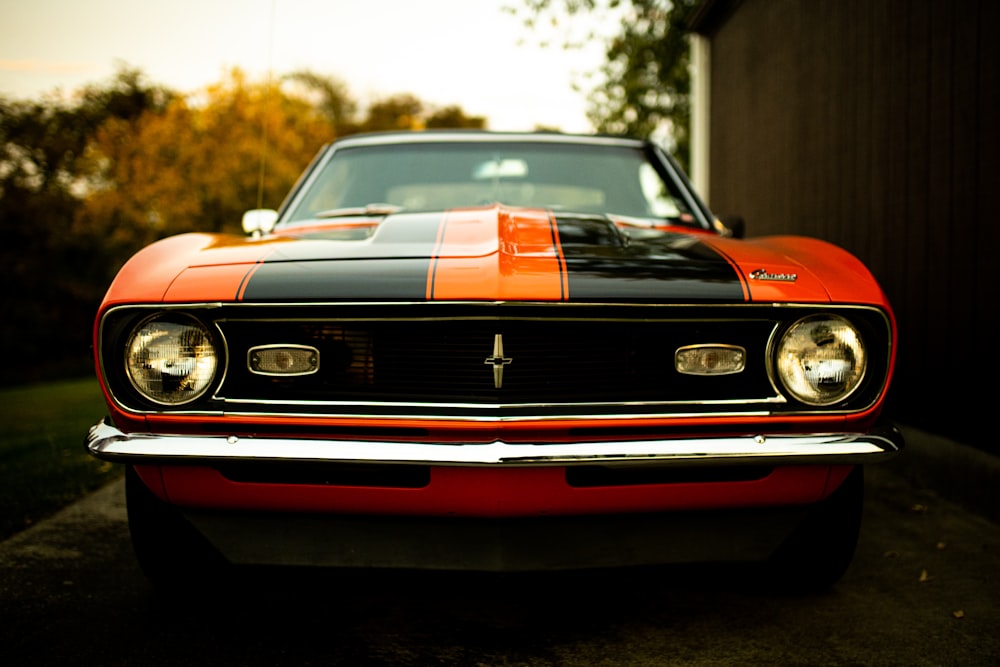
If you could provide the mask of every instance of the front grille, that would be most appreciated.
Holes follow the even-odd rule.
[[[215,304],[166,306],[184,312],[218,331],[224,359],[218,385],[197,401],[173,407],[146,402],[131,386],[121,361],[130,332],[160,306],[121,307],[110,312],[101,323],[101,361],[111,393],[122,406],[141,412],[168,412],[202,415],[204,430],[231,428],[212,419],[219,415],[370,416],[484,420],[575,417],[798,414],[818,411],[783,397],[768,371],[771,342],[795,321],[818,311],[836,312],[853,321],[868,344],[869,366],[864,383],[847,401],[819,411],[853,412],[870,408],[882,390],[891,353],[890,328],[885,314],[875,308],[796,305],[715,305],[425,303],[337,304]],[[701,376],[680,374],[673,365],[677,349],[695,345],[739,346],[745,350],[746,369],[731,375]],[[250,351],[283,346],[317,350],[318,366],[313,373],[290,376],[258,374],[250,370]],[[365,422],[330,424],[342,436],[354,429],[369,435]],[[302,425],[306,433],[315,433],[315,423]],[[285,420],[282,432],[293,433],[293,426]]]
[[[228,320],[221,325],[231,354],[226,380],[216,395],[228,401],[266,401],[323,404],[361,402],[420,404],[504,405],[613,404],[628,403],[691,404],[726,401],[765,401],[776,395],[766,373],[764,352],[775,323],[767,320],[671,321],[647,320],[605,321],[552,319],[440,320],[402,320],[323,322]],[[320,371],[305,377],[277,378],[252,374],[243,361],[245,351],[257,345],[306,344],[320,350]],[[747,369],[740,374],[706,377],[679,374],[674,368],[674,351],[690,344],[739,344],[748,350]],[[498,342],[502,343],[502,355],[496,355]]]

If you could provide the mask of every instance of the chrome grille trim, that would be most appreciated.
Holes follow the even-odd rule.
[[[342,407],[375,407],[384,406],[418,408],[444,408],[498,410],[522,408],[551,408],[556,407],[571,408],[611,408],[620,409],[624,407],[651,408],[659,406],[700,405],[712,406],[731,405],[754,405],[783,404],[787,402],[783,397],[776,396],[771,398],[749,400],[741,399],[693,401],[638,401],[602,402],[492,403],[404,402],[382,401],[274,401],[243,399],[223,399],[224,404],[241,405],[272,405]]]
[[[517,423],[575,421],[586,420],[591,421],[612,420],[616,421],[633,420],[694,418],[730,418],[763,417],[773,415],[772,411],[709,412],[631,413],[596,413],[564,414],[556,413],[541,415],[522,416],[512,415],[504,416],[486,415],[482,416],[427,412],[402,414],[362,413],[310,413],[289,412],[273,413],[251,412],[231,412],[227,411],[225,415],[236,417],[294,417],[298,418],[377,419],[381,422],[431,420],[445,420],[457,422],[482,423]]]

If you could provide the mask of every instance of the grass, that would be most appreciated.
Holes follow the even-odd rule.
[[[123,475],[123,467],[96,459],[86,452],[84,441],[88,428],[106,414],[103,396],[95,379],[86,378],[0,389],[0,420],[4,425],[0,438],[0,540],[5,538],[52,514],[86,494]]]

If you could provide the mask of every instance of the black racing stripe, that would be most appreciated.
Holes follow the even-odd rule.
[[[246,286],[253,274],[259,267],[263,263],[264,259],[260,259],[246,273],[240,281],[239,285],[237,287],[237,291],[235,297],[236,301],[242,300]]]
[[[739,274],[727,259],[713,249],[686,235],[666,233],[623,243],[576,243],[564,236],[562,243],[568,274],[570,301],[620,301],[654,303],[742,303],[746,299]]]
[[[430,259],[426,258],[410,259],[383,259],[276,262],[265,263],[254,272],[247,283],[243,300],[249,301],[396,300],[425,300]]]
[[[437,286],[438,277],[437,272],[440,261],[440,257],[439,253],[443,251],[442,245],[447,229],[448,218],[447,214],[441,218],[434,244],[434,250],[431,257],[425,292],[427,300],[434,300]]]
[[[566,260],[561,251],[559,233],[556,218],[550,214],[548,220],[551,237],[552,247],[556,252],[559,268],[560,300],[566,300],[568,287],[567,276],[567,269]]]

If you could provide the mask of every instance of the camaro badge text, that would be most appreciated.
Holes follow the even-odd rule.
[[[794,273],[771,273],[764,269],[758,269],[753,271],[749,274],[749,278],[753,280],[788,282],[795,282],[798,276]]]
[[[496,334],[494,338],[493,355],[485,359],[484,364],[493,366],[494,385],[496,389],[502,388],[503,372],[503,367],[513,362],[512,358],[504,357],[503,348],[502,334]]]

